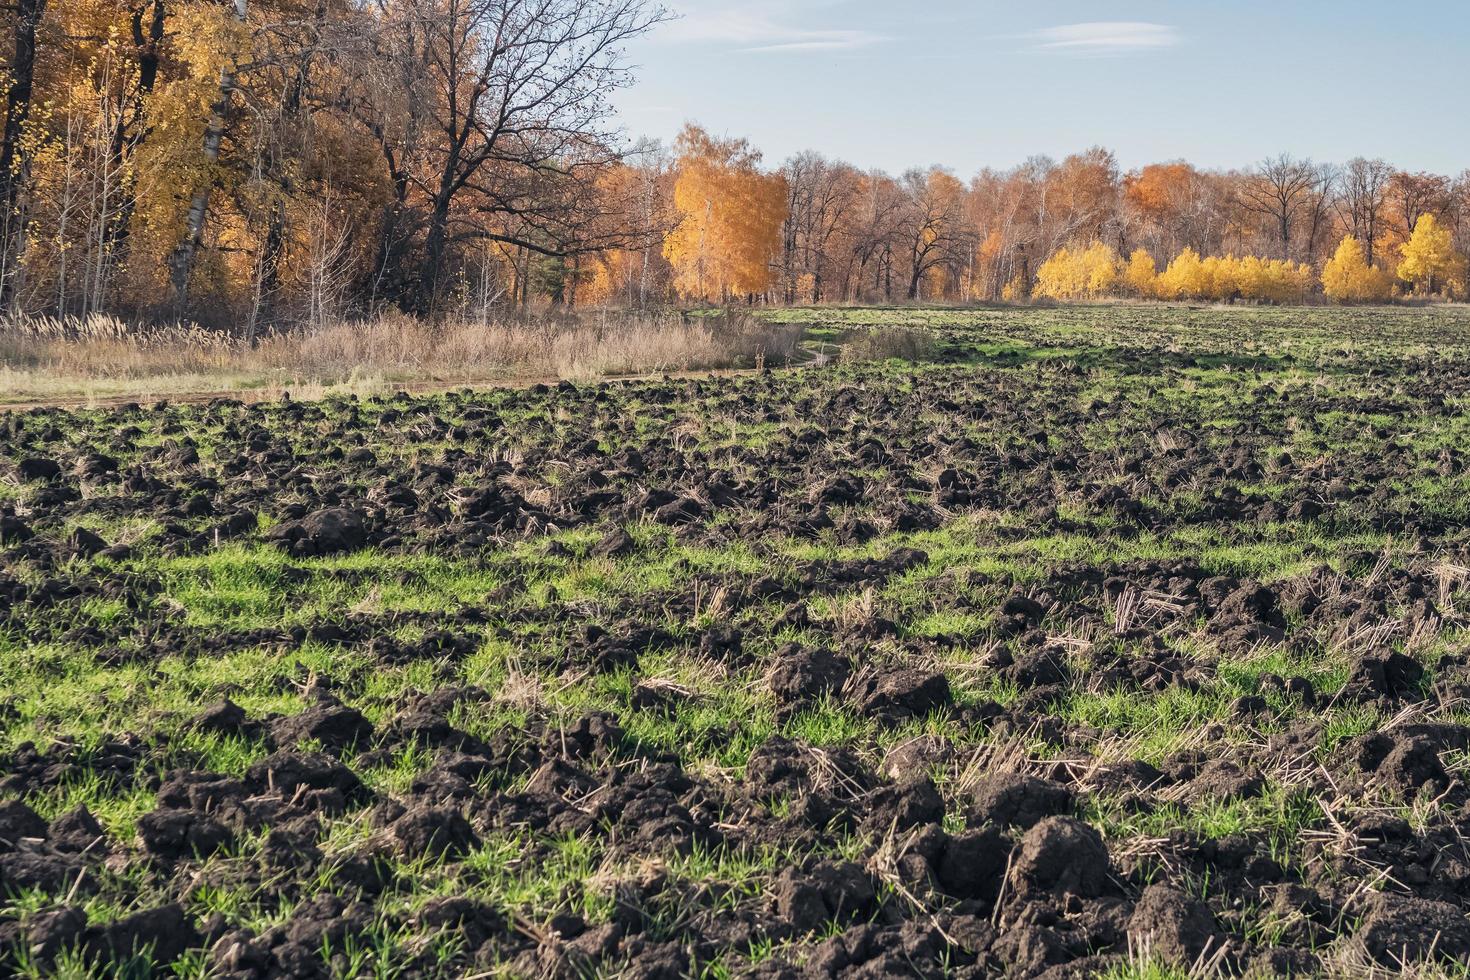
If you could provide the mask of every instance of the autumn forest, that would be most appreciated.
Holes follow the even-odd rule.
[[[4,10],[9,76],[0,164],[0,299],[11,314],[192,319],[254,330],[397,310],[433,318],[497,305],[642,306],[667,302],[786,303],[1079,299],[1109,296],[1286,302],[1464,295],[1470,238],[1470,170],[1458,176],[1403,171],[1378,158],[1326,164],[1284,155],[1224,172],[1171,160],[1127,171],[1102,147],[965,176],[939,165],[890,175],[806,151],[776,165],[746,142],[689,124],[671,146],[635,140],[619,130],[609,99],[635,81],[624,47],[669,16],[641,0],[20,0]]]

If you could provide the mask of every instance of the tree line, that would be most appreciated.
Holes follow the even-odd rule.
[[[665,18],[663,9],[644,0],[15,0],[2,11],[11,40],[0,163],[0,298],[10,312],[80,315],[101,311],[208,316],[250,326],[394,306],[428,315],[476,294],[482,302],[550,290],[541,257],[575,266],[579,258],[659,239],[659,231],[614,184],[627,156],[608,99],[632,79],[623,48]]]
[[[1177,160],[1124,172],[1110,151],[1096,147],[1058,161],[1039,156],[1009,170],[984,170],[966,182],[944,167],[912,170],[896,177],[806,152],[763,174],[751,167],[752,152],[739,141],[723,145],[690,128],[666,163],[681,229],[662,249],[674,292],[714,301],[752,295],[774,302],[996,301],[1039,296],[1064,300],[1105,296],[1294,302],[1321,295],[1345,302],[1381,301],[1405,294],[1465,296],[1470,238],[1470,169],[1456,177],[1400,170],[1382,160],[1358,158],[1338,166],[1282,155],[1239,170],[1208,170]],[[742,248],[757,250],[764,260],[741,259],[744,275],[686,277],[691,261],[705,271],[738,254],[721,243],[737,231],[720,227],[724,212],[746,220],[763,213],[761,226],[740,238]],[[765,195],[727,190],[704,175],[712,144],[728,181],[766,182]],[[687,185],[709,189],[690,203]],[[625,278],[615,280],[624,297],[631,295]]]
[[[1382,303],[1403,295],[1465,297],[1470,261],[1454,247],[1454,235],[1432,212],[1419,216],[1406,240],[1393,249],[1400,261],[1387,267],[1369,262],[1367,247],[1348,231],[1332,256],[1318,269],[1309,263],[1247,255],[1201,256],[1187,246],[1161,271],[1151,254],[1140,247],[1124,260],[1112,247],[1097,241],[1085,248],[1060,248],[1037,271],[1034,294],[1043,298],[1070,300],[1121,297],[1170,300],[1256,301],[1276,303],[1306,302],[1318,291],[1327,298],[1342,303]],[[1016,284],[1005,291],[1010,299]]]
[[[2,9],[8,78],[0,143],[0,303],[8,313],[198,318],[253,331],[284,323],[323,322],[393,308],[427,316],[462,315],[511,304],[773,303],[939,301],[1126,295],[1285,301],[1319,293],[1343,300],[1383,299],[1398,293],[1461,295],[1470,243],[1470,170],[1456,177],[1403,171],[1381,160],[1355,159],[1337,167],[1283,155],[1240,170],[1208,170],[1177,160],[1125,172],[1104,148],[962,178],[943,166],[892,175],[805,152],[771,167],[748,142],[689,126],[671,146],[630,142],[618,130],[609,99],[633,80],[624,48],[668,17],[652,0],[14,0]]]

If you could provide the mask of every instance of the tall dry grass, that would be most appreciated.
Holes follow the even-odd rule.
[[[584,316],[434,324],[396,313],[369,320],[285,331],[250,340],[185,324],[154,326],[132,324],[108,315],[76,320],[33,318],[0,321],[0,399],[18,400],[76,394],[177,393],[267,387],[329,386],[357,381],[450,383],[541,378],[591,379],[615,376],[747,367],[761,362],[777,365],[795,356],[800,328],[769,325],[741,313],[686,319],[678,315],[599,313]]]
[[[851,328],[842,332],[839,345],[840,360],[846,363],[856,363],[897,359],[914,362],[928,359],[933,355],[935,337],[933,333],[921,329],[898,327]]]

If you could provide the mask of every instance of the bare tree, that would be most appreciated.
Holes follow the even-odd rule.
[[[1304,195],[1303,210],[1303,222],[1306,227],[1306,257],[1308,262],[1315,263],[1323,235],[1330,231],[1332,208],[1340,175],[1340,169],[1328,163],[1315,166],[1315,180]]]
[[[1454,181],[1451,188],[1451,197],[1449,213],[1456,249],[1463,254],[1470,252],[1470,170],[1464,170]]]
[[[1451,180],[1443,175],[1424,172],[1415,173],[1399,172],[1392,175],[1388,182],[1387,193],[1388,200],[1400,223],[1400,227],[1404,236],[1412,236],[1419,219],[1426,214],[1442,215],[1448,210],[1451,194]]]
[[[669,227],[678,220],[665,189],[666,184],[672,183],[674,163],[668,152],[659,143],[643,142],[634,151],[637,162],[635,172],[638,176],[637,190],[632,199],[638,225],[648,229]],[[664,262],[661,248],[664,235],[660,234],[656,239],[647,240],[634,250],[638,256],[636,286],[631,292],[640,308],[648,306],[655,264]]]
[[[848,226],[846,249],[847,258],[842,277],[844,299],[860,299],[867,295],[868,270],[873,268],[873,293],[883,290],[891,299],[891,286],[884,291],[884,283],[891,283],[891,258],[893,245],[898,233],[898,225],[903,209],[903,196],[896,182],[885,173],[876,170],[861,175],[856,207]]]
[[[1109,238],[1109,231],[1117,231],[1118,207],[1122,180],[1112,152],[1100,147],[1094,147],[1082,153],[1071,155],[1057,165],[1046,170],[1042,189],[1045,201],[1047,252],[1069,242],[1103,241]]]
[[[815,152],[807,151],[791,158],[783,168],[788,188],[788,210],[784,229],[782,269],[787,303],[795,301],[800,280],[810,275],[810,300],[822,303],[833,272],[833,243],[842,227],[857,216],[863,189],[863,175],[849,165],[829,160]]]
[[[312,221],[310,248],[307,269],[307,324],[319,328],[326,328],[340,314],[343,298],[349,282],[349,230],[335,217],[332,199],[328,195],[322,201]]]
[[[1380,234],[1387,204],[1387,187],[1394,171],[1392,166],[1382,159],[1368,159],[1357,157],[1347,163],[1342,172],[1338,202],[1344,224],[1350,228],[1353,236],[1363,243],[1368,263],[1373,265],[1376,243]]]
[[[381,0],[369,43],[403,66],[400,75],[414,80],[413,95],[406,106],[379,88],[366,91],[359,114],[378,134],[394,182],[420,202],[423,245],[415,301],[424,312],[433,312],[448,277],[450,255],[457,245],[473,241],[498,241],[532,253],[563,257],[590,246],[575,230],[585,217],[575,185],[589,181],[618,156],[608,97],[631,80],[621,47],[667,17],[664,9],[643,0]]]
[[[1286,153],[1264,161],[1243,181],[1239,190],[1239,203],[1245,210],[1268,218],[1278,233],[1282,260],[1292,256],[1292,231],[1299,212],[1321,180],[1320,170],[1309,160],[1298,160]]]
[[[905,240],[904,244],[909,256],[909,281],[907,295],[910,300],[918,299],[923,278],[928,272],[956,255],[960,250],[966,231],[964,220],[964,187],[947,170],[936,167],[928,171],[912,170],[904,175],[901,184],[907,199],[907,207],[903,217]]]

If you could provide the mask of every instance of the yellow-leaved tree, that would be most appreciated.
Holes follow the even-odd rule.
[[[1451,231],[1440,224],[1433,214],[1424,214],[1418,220],[1411,238],[1400,249],[1403,259],[1398,269],[1398,277],[1413,284],[1416,290],[1431,295],[1441,291],[1460,292],[1465,288],[1466,260],[1454,250]]]
[[[1034,294],[1040,297],[1059,299],[1069,299],[1078,294],[1075,288],[1075,262],[1070,250],[1063,247],[1050,256],[1037,270]]]
[[[1202,258],[1190,248],[1185,248],[1157,278],[1157,296],[1166,299],[1191,299],[1229,301],[1239,299],[1276,303],[1301,302],[1315,281],[1315,272],[1309,265],[1280,260],[1267,260],[1254,256],[1236,257],[1232,255]]]
[[[1304,263],[1298,264],[1287,261],[1248,256],[1238,260],[1233,260],[1236,264],[1237,295],[1245,299],[1277,303],[1302,302],[1313,286],[1317,277],[1312,267]]]
[[[1166,299],[1203,298],[1208,295],[1207,276],[1203,261],[1193,249],[1185,247],[1170,263],[1158,279],[1159,296]]]
[[[1119,257],[1111,247],[1095,241],[1084,250],[1073,251],[1066,248],[1060,249],[1038,269],[1035,296],[1063,300],[1104,296],[1112,293],[1121,275]]]
[[[1138,248],[1132,253],[1123,272],[1123,282],[1131,293],[1141,298],[1152,298],[1158,295],[1158,274],[1156,262],[1153,257],[1146,249]]]
[[[1349,235],[1344,238],[1333,256],[1324,266],[1321,278],[1324,294],[1330,299],[1342,303],[1382,302],[1391,298],[1393,287],[1392,278],[1388,273],[1369,264],[1362,244],[1356,237]]]
[[[683,296],[703,300],[725,300],[734,296],[761,294],[770,287],[787,207],[787,184],[780,174],[765,174],[759,169],[760,155],[743,140],[717,139],[698,127],[687,125],[675,144],[678,156],[674,201],[680,223],[665,241],[664,252],[673,267],[676,287]]]

